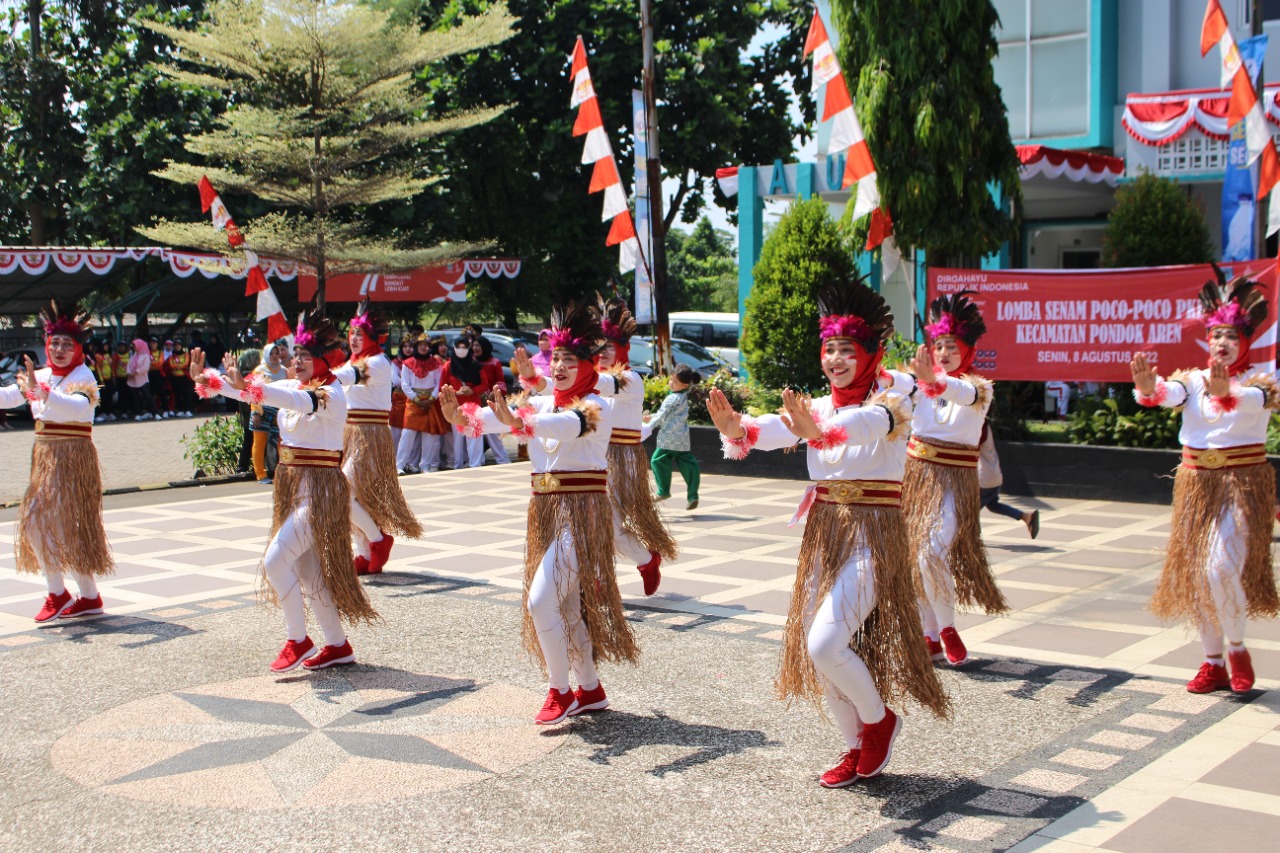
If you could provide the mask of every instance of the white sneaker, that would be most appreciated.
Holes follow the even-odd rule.
[[[96,424],[100,424],[106,422],[106,415],[98,415],[94,417],[93,422]]]
[[[116,415],[112,414],[108,414],[106,417],[108,422],[114,422],[118,419]]]

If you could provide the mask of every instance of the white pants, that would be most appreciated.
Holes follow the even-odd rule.
[[[483,436],[475,439],[454,430],[454,434],[452,460],[454,469],[460,469],[466,467],[483,467],[485,460],[484,448],[485,444]]]
[[[301,642],[307,635],[304,596],[310,603],[312,612],[323,633],[325,645],[340,646],[347,640],[338,612],[332,601],[324,582],[319,557],[310,538],[309,503],[303,495],[299,504],[287,518],[269,544],[264,559],[265,571],[284,612],[288,639]]]
[[[509,464],[510,460],[500,435],[490,433],[485,436],[486,442],[488,446],[492,451],[497,464]]]
[[[651,555],[647,548],[623,526],[623,519],[621,511],[615,506],[613,510],[614,543],[616,552],[627,560],[635,562],[638,567],[649,562]]]
[[[948,553],[957,533],[957,521],[953,494],[945,493],[942,499],[940,518],[937,525],[930,530],[928,541],[918,556],[918,560],[924,593],[924,599],[918,603],[925,635],[936,642],[939,638],[940,630],[954,626],[956,593],[954,577],[948,564]],[[932,560],[947,567],[939,581],[929,567]]]
[[[343,466],[343,472],[348,482],[351,496],[350,503],[351,526],[356,555],[369,558],[370,554],[369,546],[371,542],[381,541],[383,535],[371,515],[357,500],[354,478],[354,461],[349,457]]]
[[[830,591],[821,601],[817,601],[821,570],[815,565],[804,620],[809,654],[820,677],[828,707],[849,749],[859,746],[863,724],[880,722],[885,716],[885,707],[867,667],[858,655],[849,648],[850,641],[875,606],[876,597],[873,565],[869,548],[858,548],[842,568]]]
[[[569,688],[569,676],[571,668],[578,685],[587,690],[595,689],[599,682],[593,659],[593,649],[581,611],[578,560],[569,536],[564,533],[552,542],[530,584],[527,605],[536,629],[538,641],[547,666],[550,688],[562,693]]]
[[[414,466],[424,471],[434,471],[439,469],[443,436],[408,429],[404,429],[397,445],[397,469],[404,470]]]
[[[37,561],[44,575],[48,593],[60,596],[65,590],[65,574],[61,568],[50,565],[46,555],[53,549],[47,546],[50,540],[56,541],[55,537],[61,537],[67,535],[62,520],[46,512],[36,516],[39,529],[26,531],[31,538]],[[80,591],[80,596],[87,599],[98,598],[99,592],[94,575],[70,572]],[[51,523],[56,529],[48,530],[45,525]]]
[[[1197,626],[1206,657],[1221,657],[1224,652],[1224,640],[1239,645],[1244,641],[1247,606],[1240,575],[1247,558],[1247,533],[1242,530],[1234,507],[1227,506],[1222,513],[1212,536],[1206,569],[1218,619],[1218,626],[1205,623]]]
[[[398,448],[403,428],[397,427],[391,427],[392,439],[393,447]]]

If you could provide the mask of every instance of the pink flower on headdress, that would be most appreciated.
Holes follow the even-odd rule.
[[[1233,301],[1225,304],[1205,317],[1206,328],[1211,329],[1218,326],[1231,326],[1243,332],[1248,326],[1248,317],[1237,301]]]
[[[75,340],[79,340],[84,331],[80,324],[76,322],[70,317],[58,317],[53,321],[44,323],[44,332],[46,337],[51,337],[55,335],[61,335],[69,337]]]
[[[549,336],[553,350],[557,348],[573,351],[574,350],[589,349],[592,345],[584,339],[576,337],[569,330],[563,329],[552,329]]]
[[[352,318],[350,322],[351,326],[359,328],[364,332],[367,337],[376,337],[372,320],[368,314],[364,314]]]
[[[622,341],[625,337],[619,327],[606,317],[602,319],[602,329],[604,337],[612,341]]]
[[[925,331],[931,340],[945,336],[964,337],[966,329],[952,314],[943,314],[937,322],[926,326]]]
[[[855,315],[830,315],[820,319],[820,338],[825,341],[830,338],[845,337],[857,340],[863,340],[871,335],[871,330],[863,319]]]

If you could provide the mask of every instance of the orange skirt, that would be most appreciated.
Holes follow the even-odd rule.
[[[392,398],[392,406],[389,417],[389,425],[393,428],[404,428],[407,397],[402,390],[397,389],[393,389]]]
[[[410,400],[406,402],[404,418],[404,428],[420,432],[437,435],[446,435],[449,430],[449,425],[443,415],[438,401],[434,400],[424,408],[420,406],[414,401]]]

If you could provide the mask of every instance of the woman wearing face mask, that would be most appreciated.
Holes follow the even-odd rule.
[[[711,390],[707,409],[723,438],[726,458],[742,459],[753,449],[783,449],[806,443],[808,471],[812,480],[796,514],[805,524],[784,638],[782,669],[777,682],[781,697],[825,701],[847,747],[838,764],[821,776],[820,785],[836,789],[879,774],[887,764],[902,721],[885,704],[912,698],[941,717],[949,713],[949,701],[923,645],[901,497],[907,431],[910,424],[910,376],[881,369],[885,341],[893,332],[893,316],[883,298],[860,281],[830,283],[818,289],[820,359],[832,393],[812,401],[788,388],[783,394],[785,414],[751,417],[734,412],[722,391]]]
[[[332,373],[329,359],[341,352],[338,328],[317,311],[299,317],[292,365],[295,378],[268,383],[253,375],[242,378],[232,355],[224,361],[225,376],[206,368],[203,352],[192,352],[191,374],[203,398],[216,394],[277,407],[282,447],[276,476],[271,536],[262,562],[274,598],[284,611],[288,640],[269,669],[278,674],[301,666],[312,671],[356,661],[342,623],[374,622],[378,616],[352,569],[349,491],[341,466],[347,403],[343,389]],[[307,634],[304,599],[310,602],[312,612],[323,633],[325,646],[318,650]]]
[[[527,650],[540,656],[550,680],[547,698],[534,723],[549,726],[581,712],[606,708],[609,703],[595,668],[596,660],[635,662],[639,651],[633,631],[625,617],[614,574],[613,526],[608,494],[607,453],[612,404],[593,393],[599,379],[591,359],[600,335],[600,319],[593,306],[572,304],[552,312],[552,395],[535,396],[512,412],[501,389],[495,390],[487,409],[473,396],[459,396],[449,387],[442,388],[441,399],[446,418],[470,436],[510,432],[529,445],[533,472],[525,555],[523,640]],[[570,690],[571,672],[579,687]]]
[[[472,342],[472,354],[481,365],[482,377],[481,385],[485,396],[496,386],[502,386],[505,390],[505,378],[501,362],[493,356],[493,347],[491,341],[482,335],[478,335]],[[509,464],[510,460],[500,436],[493,434],[485,435],[485,441],[493,454],[496,464]]]
[[[464,335],[457,338],[453,345],[453,353],[444,366],[440,381],[441,387],[451,387],[464,402],[482,402],[481,397],[491,389],[484,386],[486,377],[481,365],[472,352],[472,339]],[[456,431],[453,440],[453,462],[455,469],[484,466],[484,436],[470,436]]]
[[[1010,610],[991,572],[982,538],[979,516],[981,503],[977,472],[981,434],[992,395],[992,383],[973,371],[974,347],[987,328],[977,305],[964,293],[936,298],[930,305],[931,322],[925,329],[931,346],[920,346],[912,363],[918,388],[903,486],[903,504],[923,595],[920,602],[925,644],[934,661],[945,659],[954,667],[968,660],[967,650],[954,625],[956,604],[975,606],[993,616]]]
[[[98,454],[92,440],[92,426],[99,389],[91,371],[84,363],[84,345],[90,329],[88,310],[54,300],[41,310],[46,342],[47,366],[37,370],[28,356],[15,385],[0,388],[0,409],[15,408],[27,399],[36,426],[29,481],[14,529],[14,547],[17,572],[44,575],[48,593],[35,621],[42,624],[61,619],[103,614],[103,604],[95,578],[112,574],[115,569],[102,520],[102,487]],[[75,598],[65,589],[64,574],[70,573],[80,589]]]
[[[439,470],[442,443],[448,439],[448,426],[440,412],[437,396],[439,392],[442,369],[440,362],[431,352],[431,347],[426,335],[422,333],[416,341],[414,355],[406,360],[401,370],[401,388],[407,398],[405,425],[397,451],[397,467],[402,475]]]
[[[1164,566],[1149,607],[1162,621],[1187,621],[1198,630],[1206,660],[1186,688],[1191,693],[1208,693],[1227,687],[1237,693],[1248,693],[1255,681],[1250,655],[1244,644],[1246,617],[1276,617],[1280,612],[1271,556],[1275,486],[1274,474],[1264,455],[1270,413],[1280,409],[1280,389],[1273,374],[1250,364],[1250,342],[1265,325],[1269,308],[1259,283],[1238,277],[1223,289],[1211,282],[1199,295],[1208,333],[1209,361],[1208,369],[1174,372],[1167,381],[1159,376],[1145,353],[1136,353],[1131,364],[1137,402],[1148,407],[1181,408],[1182,462],[1176,471],[1170,539]]]

